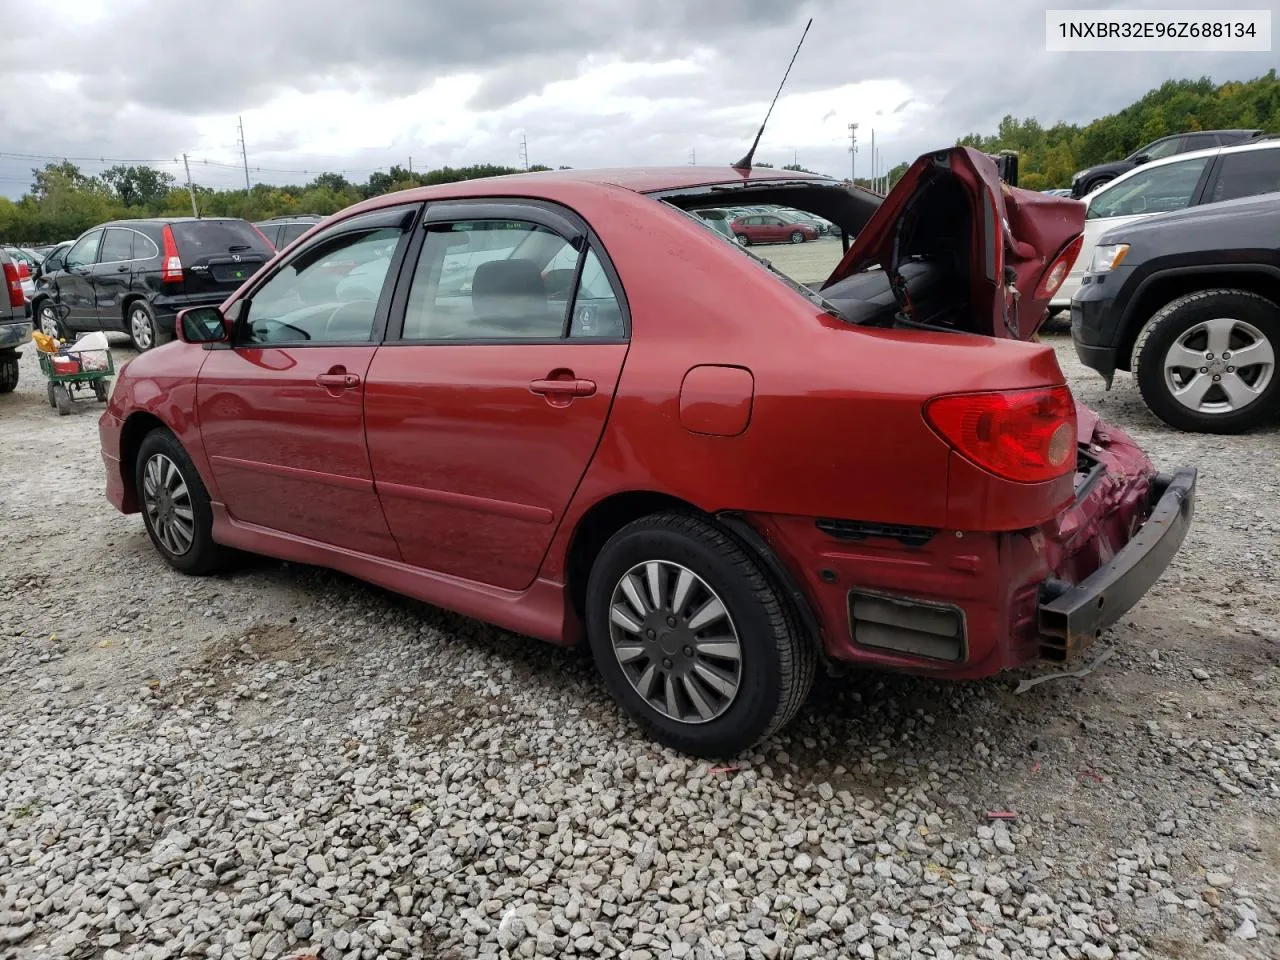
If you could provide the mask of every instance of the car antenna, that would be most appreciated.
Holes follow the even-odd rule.
[[[745,171],[751,171],[753,158],[773,108],[794,64],[806,36],[814,20],[811,17],[806,25],[785,73],[752,144],[750,148],[742,158],[732,165],[734,169]]]

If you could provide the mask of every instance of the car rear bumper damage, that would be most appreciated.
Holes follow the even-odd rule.
[[[33,323],[26,321],[0,323],[0,349],[9,349],[18,347],[30,341],[32,337]]]
[[[1060,661],[1076,654],[1133,608],[1164,572],[1181,545],[1192,521],[1196,476],[1194,467],[1159,476],[1129,437],[1090,416],[1084,425],[1075,500],[1060,514],[1033,530],[981,533],[831,519],[752,515],[749,519],[772,554],[774,566],[797,588],[790,591],[805,621],[819,634],[829,660],[957,679],[981,678],[1039,659]]]
[[[1149,516],[1130,540],[1112,559],[1074,586],[1052,579],[1042,584],[1038,620],[1043,654],[1050,659],[1067,659],[1094,641],[1102,630],[1112,625],[1136,605],[1157,581],[1178,551],[1189,529],[1193,517],[1197,470],[1187,467],[1154,478],[1149,489],[1151,508]]]

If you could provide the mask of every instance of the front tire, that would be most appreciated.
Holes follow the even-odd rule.
[[[1167,424],[1185,431],[1227,434],[1243,432],[1260,424],[1276,412],[1280,381],[1276,368],[1280,347],[1280,306],[1261,296],[1245,290],[1213,289],[1180,296],[1158,311],[1145,326],[1135,345],[1132,366],[1142,397],[1152,412]]]
[[[126,307],[126,325],[133,344],[140,353],[145,352],[173,339],[172,333],[162,330],[156,319],[154,311],[146,301],[136,300]]]
[[[145,526],[154,546],[168,564],[181,572],[193,575],[204,575],[217,569],[225,559],[225,550],[213,540],[210,498],[193,463],[173,434],[163,429],[155,429],[142,440],[135,466],[135,481]]]
[[[775,589],[764,572],[738,543],[713,524],[694,515],[658,514],[628,524],[608,541],[592,566],[587,589],[586,626],[593,657],[612,695],[649,735],[670,748],[701,757],[733,757],[781,728],[795,716],[811,687],[818,659],[813,641],[804,635],[788,602]]]
[[[805,239],[804,234],[800,231],[793,231],[790,237],[790,242],[793,244],[803,243]]]

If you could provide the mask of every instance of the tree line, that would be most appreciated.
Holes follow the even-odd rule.
[[[1163,135],[1200,129],[1257,128],[1280,133],[1280,80],[1275,69],[1252,80],[1215,84],[1208,78],[1168,81],[1128,107],[1083,126],[1061,123],[1046,127],[1033,118],[1004,117],[994,135],[968,134],[956,142],[992,153],[1007,149],[1019,152],[1019,185],[1033,190],[1069,186],[1072,173],[1087,166],[1119,158]],[[192,198],[185,184],[178,184],[172,175],[146,166],[116,165],[96,175],[85,175],[74,162],[60,161],[35,170],[30,190],[16,202],[0,196],[0,241],[40,243],[71,239],[94,225],[116,218],[191,215]],[[249,220],[303,213],[327,215],[366,198],[402,189],[520,172],[518,168],[489,164],[415,171],[398,166],[374,173],[361,184],[336,173],[323,173],[302,186],[258,184],[249,190],[216,190],[196,185],[193,192],[201,216],[238,216]],[[889,172],[890,185],[897,182],[909,166],[903,162]]]

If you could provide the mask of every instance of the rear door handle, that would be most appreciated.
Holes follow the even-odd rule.
[[[348,373],[328,373],[318,375],[315,379],[316,384],[329,389],[339,389],[352,388],[359,385],[360,379],[359,375]]]
[[[596,383],[592,381],[583,379],[537,379],[530,382],[530,389],[533,393],[546,396],[573,397],[590,397],[596,392]]]
[[[122,273],[128,272],[130,270],[130,266],[127,264],[122,264],[117,267],[117,272]]]

